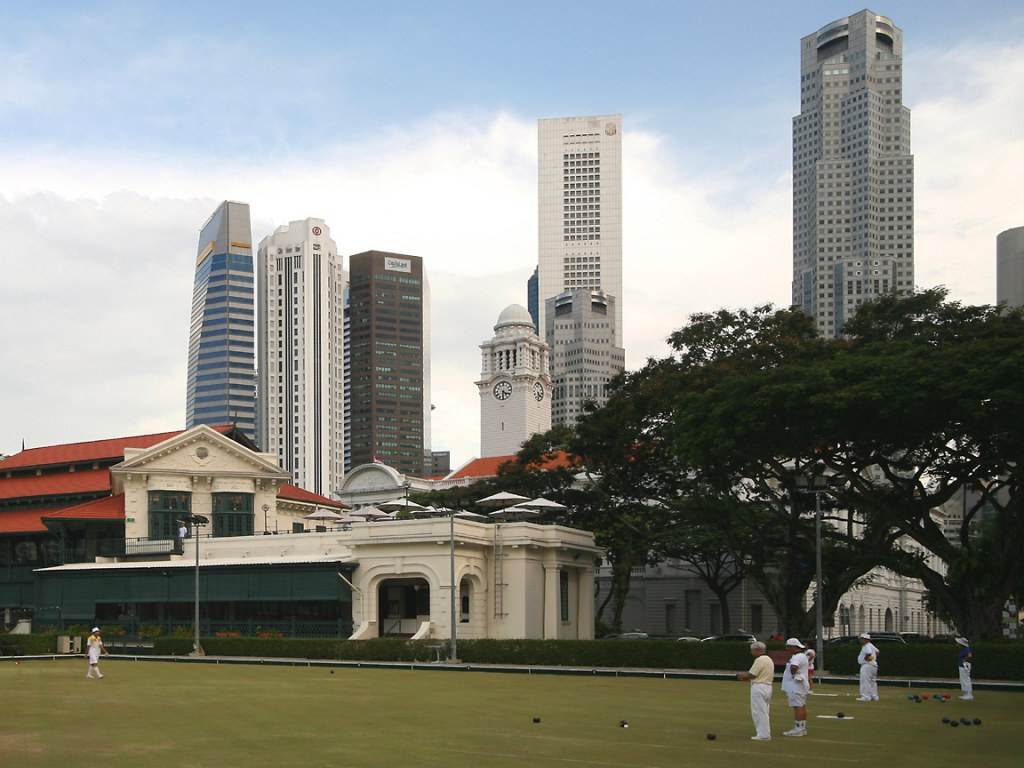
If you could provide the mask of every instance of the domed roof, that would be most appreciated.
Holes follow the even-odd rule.
[[[533,327],[533,320],[528,310],[524,307],[518,304],[511,304],[502,311],[499,316],[494,330],[510,326],[525,325]]]

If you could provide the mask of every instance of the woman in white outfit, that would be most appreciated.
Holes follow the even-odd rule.
[[[770,727],[770,705],[772,693],[772,684],[774,677],[774,664],[770,657],[766,655],[766,645],[761,642],[755,642],[750,645],[751,654],[755,659],[749,671],[737,673],[737,678],[742,681],[749,680],[751,684],[750,690],[751,715],[755,728],[756,734],[751,740],[770,740],[771,736]]]
[[[98,665],[101,653],[108,653],[101,637],[101,631],[99,627],[94,627],[91,634],[87,640],[87,653],[89,665],[86,677],[102,679],[104,676],[100,671]]]
[[[861,648],[858,658],[858,662],[860,670],[860,694],[856,701],[879,701],[877,681],[879,652],[877,648],[871,641],[870,633],[862,633],[859,637]]]
[[[797,638],[791,638],[786,641],[786,650],[793,654],[786,666],[782,683],[782,690],[786,693],[789,706],[793,708],[794,712],[795,723],[793,728],[784,732],[783,736],[800,737],[805,736],[807,732],[806,719],[807,719],[806,700],[809,690],[808,673],[808,659],[804,651],[807,647]]]

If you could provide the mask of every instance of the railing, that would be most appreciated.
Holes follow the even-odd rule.
[[[96,557],[123,557],[183,554],[183,541],[178,538],[162,538],[134,537],[132,538],[120,538],[98,539],[91,541],[81,541],[65,545],[63,552],[63,563],[90,562]]]
[[[211,621],[203,618],[200,623],[200,633],[202,637],[278,637],[344,639],[352,634],[352,623],[349,619],[301,620],[297,619],[265,620]],[[156,637],[177,637],[190,638],[194,635],[192,621],[173,621],[156,622],[151,620],[123,619],[119,621],[99,621],[104,630],[105,643],[112,644],[134,643],[140,641],[151,641]],[[34,624],[40,628],[50,627],[59,633],[70,623],[43,619],[37,614]]]

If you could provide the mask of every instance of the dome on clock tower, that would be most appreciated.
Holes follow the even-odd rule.
[[[511,304],[502,311],[493,330],[497,331],[503,328],[515,326],[529,326],[532,330],[533,326],[533,319],[526,308],[518,304]]]

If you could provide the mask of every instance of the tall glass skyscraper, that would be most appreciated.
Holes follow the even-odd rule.
[[[844,324],[862,304],[884,294],[910,294],[914,287],[914,160],[911,150],[910,111],[902,104],[902,31],[888,18],[866,10],[828,24],[801,41],[801,113],[793,119],[793,269],[792,302],[813,317],[819,332],[826,337],[842,335]]]
[[[256,438],[256,396],[254,298],[254,279],[249,206],[243,203],[224,201],[200,230],[196,262],[189,344],[186,413],[186,425],[235,423],[249,438]]]

